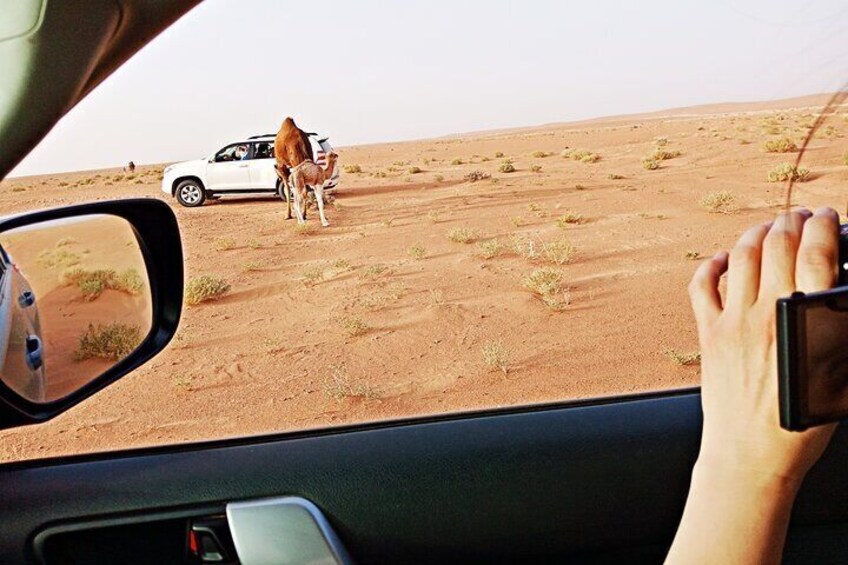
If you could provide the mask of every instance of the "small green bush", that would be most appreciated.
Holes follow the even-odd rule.
[[[780,137],[780,138],[769,140],[763,144],[763,151],[771,153],[787,153],[794,152],[798,150],[797,146],[794,141],[787,137]]]
[[[218,299],[226,294],[230,290],[231,286],[222,278],[209,275],[203,275],[189,280],[185,288],[185,298],[186,304],[193,306],[204,302]]]
[[[768,173],[768,182],[784,182],[791,179],[800,182],[805,182],[808,178],[810,171],[805,168],[797,168],[793,165],[787,163],[783,163]]]
[[[138,325],[130,325],[116,322],[108,324],[89,324],[87,330],[79,338],[75,358],[79,361],[92,358],[99,358],[117,361],[124,358],[136,348],[142,340],[141,329]]]

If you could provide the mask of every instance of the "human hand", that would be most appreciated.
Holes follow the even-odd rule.
[[[772,484],[776,481],[796,488],[830,441],[836,425],[822,426],[802,432],[788,432],[779,427],[776,339],[776,300],[795,291],[814,292],[831,288],[835,282],[838,248],[838,214],[828,207],[811,214],[807,209],[781,215],[775,222],[754,227],[744,233],[730,253],[722,252],[702,264],[693,277],[689,290],[697,325],[702,356],[702,378],[701,389],[704,423],[698,467],[734,478]],[[727,272],[727,293],[723,304],[719,291],[719,279]]]

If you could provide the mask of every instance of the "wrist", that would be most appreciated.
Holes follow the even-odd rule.
[[[729,462],[721,458],[710,458],[701,453],[693,469],[692,482],[722,492],[740,492],[752,495],[762,494],[768,496],[775,496],[785,499],[793,500],[803,481],[804,476],[795,474],[782,474],[766,469]]]

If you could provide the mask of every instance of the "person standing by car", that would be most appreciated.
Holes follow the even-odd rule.
[[[779,424],[776,335],[776,300],[797,290],[807,293],[830,289],[836,282],[839,217],[833,209],[823,207],[814,214],[804,209],[779,216],[774,222],[757,226],[744,233],[730,253],[722,252],[705,261],[695,273],[689,288],[702,354],[701,400],[703,409],[703,430],[699,455],[692,474],[690,490],[683,517],[667,558],[666,564],[743,564],[780,562],[793,503],[805,475],[823,453],[835,429],[835,424],[816,427],[799,433],[783,430]],[[727,291],[723,300],[719,292],[719,280],[727,274]]]

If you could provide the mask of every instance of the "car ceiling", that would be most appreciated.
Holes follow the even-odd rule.
[[[143,46],[199,3],[202,0],[87,0],[83,2],[70,2],[63,0],[13,0],[12,6],[3,16],[9,18],[0,31],[0,122],[0,179],[4,178],[48,133],[59,120],[90,92]]]

